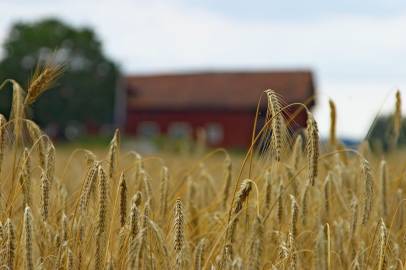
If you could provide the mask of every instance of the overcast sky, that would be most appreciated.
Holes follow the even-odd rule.
[[[376,0],[362,1],[346,0],[336,1],[312,0],[305,1],[237,0],[201,0],[61,0],[0,0],[0,44],[4,39],[14,21],[31,21],[47,16],[56,16],[76,26],[92,26],[102,40],[108,54],[119,62],[126,73],[135,73],[200,70],[308,68],[314,71],[318,93],[318,104],[315,112],[322,134],[328,135],[328,98],[335,100],[338,108],[338,132],[340,136],[360,137],[364,136],[372,119],[383,107],[383,113],[392,110],[394,103],[394,92],[399,88],[406,96],[406,0]]]

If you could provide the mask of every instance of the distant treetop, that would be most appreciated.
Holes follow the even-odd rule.
[[[46,19],[30,23],[18,22],[13,25],[4,43],[3,49],[4,53],[0,63],[0,81],[11,78],[19,82],[25,90],[38,64],[42,64],[52,55],[54,60],[64,65],[64,73],[47,93],[32,106],[31,114],[34,120],[45,128],[50,126],[64,134],[66,130],[71,130],[73,125],[76,128],[99,127],[105,124],[111,124],[113,119],[115,91],[119,73],[118,66],[104,54],[101,42],[93,30],[87,27],[77,28],[66,24],[56,19]],[[11,89],[10,91],[0,91],[0,112],[7,115],[10,110]]]

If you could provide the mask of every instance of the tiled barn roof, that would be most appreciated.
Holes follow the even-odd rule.
[[[233,110],[252,110],[256,108],[259,99],[264,90],[268,89],[272,89],[279,93],[287,103],[298,102],[303,103],[314,95],[314,83],[311,71],[262,71],[260,72],[223,72],[201,73],[170,74],[162,75],[143,75],[129,76],[125,78],[125,83],[128,95],[127,98],[128,109],[133,110],[201,110],[210,109]]]

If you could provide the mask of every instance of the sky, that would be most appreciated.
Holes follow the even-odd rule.
[[[406,20],[406,0],[381,0],[359,1],[348,0],[334,1],[317,0],[297,1],[252,0],[248,1],[232,0],[73,0],[0,0],[0,10],[5,11],[0,18],[0,45],[4,40],[12,24],[17,21],[32,21],[47,17],[57,17],[76,26],[92,26],[101,39],[108,55],[117,61],[126,73],[152,73],[186,71],[228,70],[311,69],[314,73],[317,90],[317,105],[315,113],[322,136],[327,136],[329,123],[328,99],[333,99],[337,106],[337,135],[344,137],[361,138],[365,136],[372,120],[378,114],[385,114],[394,109],[394,92],[398,89],[406,96]],[[406,112],[406,101],[402,107]]]

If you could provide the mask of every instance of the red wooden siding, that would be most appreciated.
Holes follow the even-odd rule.
[[[257,103],[264,90],[273,89],[282,96],[287,104],[295,102],[305,103],[314,96],[314,85],[311,73],[306,71],[302,72],[293,72],[219,73],[140,76],[131,76],[126,78],[126,110],[125,129],[128,134],[137,135],[139,124],[147,122],[156,124],[160,134],[168,134],[171,125],[178,122],[185,123],[191,128],[194,137],[198,128],[205,128],[211,124],[216,124],[222,128],[223,136],[222,140],[210,145],[226,147],[247,147],[250,143],[253,124]],[[306,126],[306,114],[302,110],[290,124],[291,130]],[[264,94],[261,108],[265,111],[266,99]],[[307,104],[313,106],[314,100]]]

